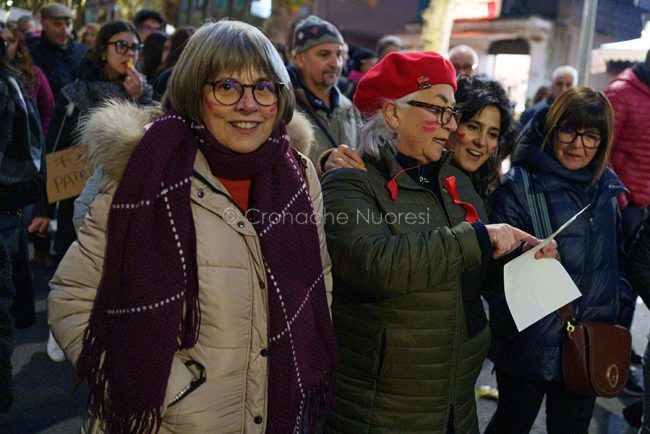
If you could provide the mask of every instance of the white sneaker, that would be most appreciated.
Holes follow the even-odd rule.
[[[65,355],[64,353],[54,338],[50,330],[47,346],[47,353],[50,359],[55,362],[63,362],[65,359]]]

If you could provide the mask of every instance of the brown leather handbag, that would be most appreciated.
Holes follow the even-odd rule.
[[[623,389],[628,377],[631,347],[631,335],[627,329],[618,325],[600,322],[589,322],[577,323],[575,319],[572,305],[568,303],[557,311],[564,325],[565,332],[562,347],[562,371],[565,384],[570,391],[580,396],[599,396],[609,398],[617,396]]]

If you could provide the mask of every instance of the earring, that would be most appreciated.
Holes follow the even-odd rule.
[[[106,61],[106,56],[104,55],[102,55],[101,58],[102,61]]]

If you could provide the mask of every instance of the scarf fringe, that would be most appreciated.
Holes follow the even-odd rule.
[[[126,414],[118,414],[111,408],[107,375],[105,346],[99,336],[91,334],[91,327],[87,327],[84,333],[83,342],[83,349],[77,364],[77,370],[81,380],[87,380],[89,391],[87,403],[88,410],[104,424],[108,433],[115,434],[134,434],[154,433],[158,431],[162,423],[162,416],[160,408],[145,409],[138,412],[130,412]]]
[[[303,406],[302,411],[302,416],[297,425],[290,427],[283,427],[276,425],[277,421],[269,420],[266,429],[266,434],[293,434],[314,433],[318,432],[316,429],[319,424],[325,422],[327,414],[335,406],[335,401],[336,369],[333,365],[323,376],[319,384],[306,391],[306,401]],[[301,410],[300,403],[294,410],[294,415],[293,420],[296,421],[298,415]],[[309,418],[307,425],[304,421],[306,414]],[[274,399],[272,396],[268,399]]]
[[[197,343],[199,336],[199,331],[201,320],[201,314],[198,290],[198,283],[195,285],[189,285],[187,289],[185,300],[186,304],[186,310],[182,321],[180,335],[180,349],[188,349],[192,347]]]

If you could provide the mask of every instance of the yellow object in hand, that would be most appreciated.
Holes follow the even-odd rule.
[[[134,65],[133,64],[131,60],[128,60],[127,63],[127,67],[129,68],[133,68]]]

